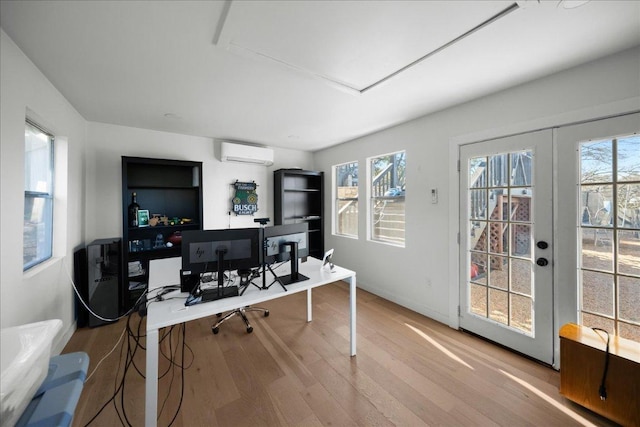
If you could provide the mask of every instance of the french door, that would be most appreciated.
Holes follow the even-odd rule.
[[[554,353],[553,316],[553,155],[552,130],[547,130],[460,146],[460,327],[551,365]]]

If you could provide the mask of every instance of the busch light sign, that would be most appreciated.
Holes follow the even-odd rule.
[[[258,203],[258,196],[256,192],[257,184],[254,182],[240,182],[236,181],[233,185],[235,189],[235,194],[232,201],[233,212],[237,215],[252,215],[258,211],[257,201]]]

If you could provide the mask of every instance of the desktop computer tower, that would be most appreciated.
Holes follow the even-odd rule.
[[[109,238],[96,240],[76,252],[74,258],[76,266],[75,272],[78,289],[84,301],[94,313],[106,319],[116,319],[119,315],[119,294],[121,286],[121,238]],[[100,319],[88,311],[82,303],[78,302],[78,327],[88,326],[94,327],[106,324],[111,322]]]

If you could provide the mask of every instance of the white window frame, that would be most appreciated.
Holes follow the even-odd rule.
[[[351,161],[332,166],[334,205],[333,210],[333,222],[332,233],[337,236],[358,239],[359,222],[358,221],[358,213],[355,217],[355,234],[344,233],[339,231],[340,218],[340,214],[339,210],[342,202],[355,202],[355,206],[357,207],[356,212],[359,212],[359,190],[356,197],[339,197],[339,184],[337,174],[339,168],[343,166],[355,164],[359,176],[359,162],[357,161]],[[359,187],[359,180],[357,188]]]
[[[48,131],[33,121],[27,118],[25,122],[25,134],[30,131],[28,127],[34,128],[46,136],[48,140],[49,162],[49,167],[48,176],[46,182],[48,188],[43,191],[31,189],[27,189],[27,184],[26,175],[30,168],[27,163],[29,160],[25,152],[25,174],[24,207],[26,207],[29,199],[35,200],[39,199],[43,200],[42,209],[44,209],[42,225],[36,225],[34,230],[33,224],[27,222],[25,217],[23,228],[23,236],[34,232],[37,234],[36,239],[36,257],[25,261],[26,254],[30,247],[26,238],[23,241],[23,271],[26,271],[52,258],[53,254],[53,234],[54,224],[53,220],[54,204],[54,184],[55,168],[54,149],[55,137]],[[40,244],[44,244],[44,251],[41,250]],[[27,142],[25,138],[25,150]],[[24,215],[26,218],[26,211]]]
[[[380,205],[381,201],[385,207],[387,203],[401,201],[404,205],[404,214],[406,215],[406,169],[407,151],[404,149],[388,153],[381,154],[373,156],[367,158],[367,195],[368,199],[367,208],[367,236],[368,240],[379,243],[400,247],[405,247],[406,239],[406,216],[403,222],[403,232],[401,238],[387,237],[376,237],[375,228],[377,223],[376,216],[379,212],[379,208],[375,205]],[[404,155],[405,170],[404,177],[404,182],[402,183],[401,194],[395,195],[379,195],[374,188],[374,171],[373,164],[374,160],[384,157],[397,155],[403,153]],[[397,184],[394,188],[399,186]]]

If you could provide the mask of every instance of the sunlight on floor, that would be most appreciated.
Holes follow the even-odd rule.
[[[443,353],[450,358],[455,361],[459,363],[472,370],[474,370],[474,368],[465,362],[457,356],[448,350],[440,344],[435,340],[420,330],[406,323],[405,325],[426,340]]]
[[[532,392],[545,401],[572,418],[577,422],[584,426],[592,427],[596,427],[596,425],[587,420],[578,414],[569,409],[550,397],[546,394],[530,384],[525,381],[518,378],[502,370],[498,370],[503,374],[509,378]]]

